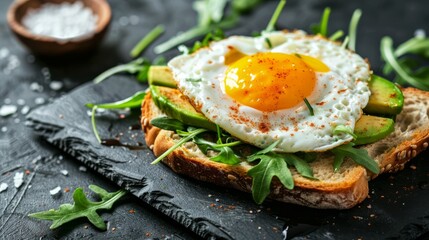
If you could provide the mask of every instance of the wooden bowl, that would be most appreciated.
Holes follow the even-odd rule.
[[[82,0],[82,3],[93,11],[98,17],[97,25],[95,31],[82,36],[68,39],[57,39],[52,37],[33,34],[22,25],[22,20],[28,11],[39,8],[46,3],[51,3],[58,4],[64,2],[72,3],[79,0],[16,0],[10,7],[7,14],[7,20],[10,28],[17,37],[29,50],[38,55],[49,56],[53,56],[72,55],[87,52],[99,45],[106,32],[111,19],[111,10],[109,5],[106,0]]]

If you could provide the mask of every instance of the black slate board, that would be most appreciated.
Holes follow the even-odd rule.
[[[144,88],[131,79],[115,77],[99,85],[86,84],[51,104],[33,111],[28,117],[31,127],[48,141],[132,193],[143,201],[204,238],[225,239],[282,239],[286,231],[289,238],[293,237],[305,239],[349,239],[363,237],[367,239],[393,238],[411,239],[428,237],[429,227],[429,200],[428,179],[429,165],[423,161],[429,155],[427,151],[412,162],[416,169],[407,168],[402,172],[394,175],[383,176],[370,184],[370,198],[355,208],[343,211],[325,210],[318,210],[268,201],[263,206],[254,205],[250,195],[217,187],[213,185],[199,182],[174,174],[162,164],[150,166],[153,156],[149,149],[134,151],[121,147],[105,147],[97,143],[92,133],[89,117],[83,104],[87,102],[105,102],[114,101],[129,96],[139,89]],[[289,1],[288,6],[279,23],[280,28],[308,28],[309,24],[318,21],[323,8],[328,5],[333,7],[333,18],[338,21],[331,21],[331,29],[345,29],[352,12],[356,7],[362,7],[364,14],[359,32],[358,52],[369,58],[376,70],[380,68],[378,49],[379,38],[386,34],[394,36],[396,40],[402,41],[410,37],[415,29],[426,27],[427,14],[421,13],[427,4],[415,0],[405,6],[399,1],[346,2],[330,1],[321,3],[317,1]],[[129,127],[138,124],[138,111],[129,117],[118,121],[118,116],[114,114],[97,118],[97,122],[101,135],[105,138],[121,137],[121,141],[136,145],[143,141],[143,134],[138,130],[129,130]],[[229,32],[236,34],[249,34],[256,29],[263,29],[266,23],[259,19],[269,19],[276,2],[270,2],[261,6],[257,12],[244,18],[239,28]],[[186,21],[180,25],[188,25]]]
[[[412,162],[416,170],[407,169],[399,174],[379,178],[371,184],[371,197],[356,208],[344,211],[326,210],[318,210],[267,201],[262,207],[253,203],[250,195],[195,181],[175,174],[162,164],[154,166],[149,164],[154,158],[150,150],[144,146],[142,150],[130,150],[124,147],[108,147],[98,144],[92,132],[87,109],[81,106],[88,102],[107,102],[124,98],[142,87],[133,80],[125,78],[113,78],[98,85],[86,84],[51,104],[37,109],[29,115],[30,126],[48,141],[132,193],[140,199],[204,238],[225,239],[283,239],[283,229],[288,228],[288,236],[305,236],[311,238],[353,238],[361,236],[372,238],[407,236],[410,232],[416,234],[411,236],[419,236],[429,230],[428,189],[428,179],[429,165],[421,159],[429,156],[427,152]],[[132,114],[127,118],[119,120],[115,114],[107,114],[97,119],[98,127],[102,138],[113,138],[120,136],[122,142],[135,146],[144,141],[140,130],[130,130],[130,126],[138,125],[138,117]],[[401,235],[403,231],[407,231],[406,235]]]

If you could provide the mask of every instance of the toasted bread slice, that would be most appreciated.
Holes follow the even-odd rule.
[[[307,179],[298,174],[295,169],[291,168],[295,184],[294,190],[285,189],[277,179],[273,179],[271,192],[269,198],[285,202],[316,208],[348,209],[363,201],[368,195],[368,180],[377,177],[350,160],[346,160],[337,172],[333,172],[333,156],[321,153],[315,162],[310,163],[317,180]],[[386,138],[375,143],[363,146],[379,165],[382,172],[393,172],[403,169],[405,163],[428,147],[429,137],[429,93],[411,88],[407,88],[402,90],[406,99],[403,111],[396,117],[395,131]],[[233,166],[213,161],[199,150],[196,144],[188,142],[174,151],[163,160],[172,170],[178,173],[187,175],[196,179],[213,183],[218,185],[230,187],[247,192],[251,192],[252,179],[246,173],[252,166],[245,162]],[[164,115],[155,105],[149,93],[143,102],[141,123],[147,145],[153,150],[155,156],[159,156],[173,146],[180,137],[173,132],[156,128],[149,123],[151,119]]]

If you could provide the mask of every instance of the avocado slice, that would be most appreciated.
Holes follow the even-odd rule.
[[[166,66],[151,66],[149,69],[148,76],[148,80],[150,85],[163,86],[172,88],[176,88],[177,86],[176,82],[170,69]]]
[[[371,92],[371,96],[367,105],[363,110],[366,114],[381,116],[392,116],[396,115],[400,113],[403,107],[404,102],[404,98],[402,92],[396,85],[389,81],[377,75],[373,75],[369,82],[368,86]]]
[[[394,123],[393,119],[381,117],[369,115],[364,115],[356,122],[355,126],[354,133],[357,137],[354,143],[357,145],[367,144],[375,142],[384,138],[394,131]]]
[[[189,102],[187,97],[183,95],[180,91],[176,89],[176,83],[169,68],[165,66],[152,66],[149,71],[149,80],[152,97],[156,105],[169,116],[182,122],[190,125],[204,128],[215,131],[217,126],[208,120],[203,114],[197,111]],[[403,96],[401,90],[395,85],[386,79],[373,75],[369,85],[372,94],[368,104],[364,111],[366,113],[370,113],[375,115],[390,116],[398,114],[402,110],[403,102]],[[391,133],[394,129],[394,121],[389,118],[379,117],[371,115],[363,115],[355,124],[354,133],[357,137],[354,143],[359,145],[372,143],[382,139]]]
[[[170,117],[178,120],[186,124],[193,126],[200,127],[211,130],[216,131],[216,125],[208,120],[204,115],[196,111],[194,107],[190,104],[188,98],[179,91],[178,89],[160,86],[150,85],[150,89],[154,103],[159,108]]]

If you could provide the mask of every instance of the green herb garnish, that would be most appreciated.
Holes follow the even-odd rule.
[[[126,72],[132,74],[138,73],[147,62],[147,60],[143,58],[137,58],[137,59],[125,64],[118,65],[107,70],[102,73],[96,77],[93,81],[93,82],[97,84],[103,81],[113,75],[118,74],[116,73]]]
[[[360,9],[356,9],[353,13],[349,26],[349,39],[348,48],[353,51],[355,51],[356,45],[357,28],[362,12]]]
[[[247,157],[248,162],[253,162],[260,159],[259,163],[248,171],[248,175],[253,178],[252,185],[252,193],[255,203],[261,204],[270,193],[272,179],[275,175],[285,187],[289,189],[294,189],[294,183],[292,175],[287,165],[293,165],[301,175],[309,179],[318,180],[313,176],[313,172],[307,161],[295,154],[289,153],[277,153],[273,152],[276,146],[280,143],[280,139],[267,147]]]
[[[185,124],[178,120],[167,117],[159,117],[151,120],[150,124],[161,129],[173,131],[179,130],[184,131],[186,130],[186,128]]]
[[[311,116],[314,116],[314,111],[311,105],[307,99],[305,98],[304,97],[304,101],[309,111]]]
[[[78,188],[74,191],[73,196],[74,204],[64,204],[60,205],[59,209],[55,210],[53,209],[46,211],[29,214],[29,216],[34,218],[53,221],[52,226],[51,224],[50,229],[55,229],[66,223],[78,218],[86,217],[93,225],[102,230],[106,230],[106,225],[104,221],[96,211],[103,209],[111,209],[114,203],[127,193],[125,190],[119,190],[119,191],[110,193],[103,189],[95,185],[90,185],[89,187],[92,191],[100,196],[101,201],[95,202],[88,200],[84,193],[82,188]]]
[[[320,23],[316,24],[313,24],[311,27],[313,34],[320,34],[321,36],[328,37],[328,26],[331,10],[328,6],[327,8],[325,8],[323,13],[321,19]],[[330,40],[334,41],[342,37],[344,33],[342,30],[338,30],[329,37]]]
[[[96,110],[100,108],[101,109],[114,109],[135,108],[140,107],[144,98],[146,94],[146,91],[139,91],[132,96],[125,99],[114,102],[108,103],[99,104],[89,103],[85,104],[85,106],[92,109],[91,114],[91,121],[93,132],[98,142],[101,143],[101,139],[98,132],[96,124]]]
[[[135,47],[131,50],[130,55],[133,58],[135,58],[141,54],[146,48],[148,46],[165,31],[163,25],[159,25],[154,28],[144,37],[139,41]]]
[[[327,37],[328,31],[328,25],[331,9],[328,7],[324,9],[324,10],[320,23],[312,25],[311,28],[313,34],[319,34],[322,36]]]
[[[351,135],[355,140],[357,137],[355,133],[354,135],[353,129],[349,126],[341,125],[339,125],[335,127],[333,133],[335,134],[339,134],[343,133]]]
[[[262,0],[232,0],[232,3],[233,9],[239,12],[247,12],[251,10],[256,7],[256,6],[262,2]]]
[[[189,141],[198,135],[209,130],[205,129],[199,128],[200,129],[188,130],[188,132],[184,132],[181,134],[187,134],[175,144],[171,147],[165,152],[156,158],[151,164],[155,164],[161,161],[162,160],[172,152],[176,149],[180,147],[185,143]]]
[[[293,189],[294,183],[292,175],[283,156],[271,152],[279,142],[279,140],[266,148],[248,157],[248,161],[252,162],[256,160],[260,160],[259,163],[248,171],[248,175],[252,177],[252,195],[254,200],[257,204],[261,204],[270,193],[271,183],[274,176],[276,176],[284,186],[288,189]]]
[[[215,31],[207,33],[205,37],[204,37],[202,41],[196,41],[190,51],[187,52],[192,53],[196,51],[201,48],[209,46],[210,42],[213,41],[217,41],[221,40],[225,38],[225,35],[223,31],[219,28],[217,29],[215,29]]]
[[[340,166],[343,162],[345,157],[349,157],[355,162],[360,165],[364,167],[375,174],[378,174],[380,171],[378,164],[370,157],[369,157],[368,153],[365,149],[361,149],[353,148],[354,144],[352,143],[347,143],[349,144],[342,145],[330,150],[335,155],[334,164],[334,171],[338,171]]]
[[[280,0],[279,3],[276,8],[265,30],[266,31],[268,32],[276,30],[275,29],[275,25],[286,3],[286,0]]]
[[[270,49],[273,47],[273,46],[270,39],[266,37],[265,39],[264,39]]]
[[[400,84],[408,84],[414,87],[424,90],[429,91],[429,66],[420,67],[429,59],[429,39],[422,37],[415,37],[403,43],[394,52],[393,45],[393,40],[389,37],[383,37],[381,41],[381,51],[382,57],[386,64],[383,70],[384,74],[389,74],[393,71],[397,74],[394,80]],[[413,54],[414,54],[421,58],[416,58]]]

